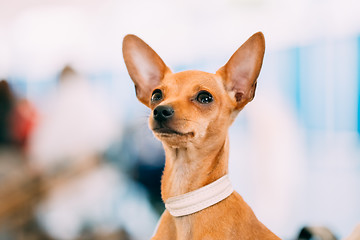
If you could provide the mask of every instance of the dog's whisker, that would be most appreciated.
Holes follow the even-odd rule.
[[[184,120],[185,121],[194,123],[199,124],[197,121],[192,120],[184,118],[182,118],[178,120]]]

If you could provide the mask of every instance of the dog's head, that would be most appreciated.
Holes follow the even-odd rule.
[[[166,144],[176,147],[186,147],[189,143],[201,145],[207,142],[211,143],[226,136],[228,128],[240,110],[254,98],[257,78],[261,69],[265,48],[265,43],[263,34],[259,32],[250,37],[232,56],[228,62],[214,74],[200,71],[187,71],[176,73],[172,73],[162,60],[148,45],[135,35],[127,35],[123,42],[123,55],[129,74],[135,85],[137,98],[144,104],[152,110],[149,124],[156,137]]]

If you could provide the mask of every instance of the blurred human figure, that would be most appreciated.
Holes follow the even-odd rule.
[[[112,113],[102,95],[85,80],[82,76],[78,74],[70,67],[65,67],[60,76],[58,89],[46,101],[46,106],[38,125],[35,130],[31,140],[30,149],[33,165],[45,171],[61,165],[74,164],[74,161],[81,161],[82,156],[94,154],[105,150],[118,134],[118,126]]]
[[[61,180],[49,185],[47,196],[38,207],[38,218],[40,223],[53,238],[61,240],[71,240],[81,238],[83,233],[97,235],[102,235],[124,229],[132,239],[144,239],[149,238],[155,226],[157,218],[146,198],[146,192],[118,169],[106,162],[102,156],[104,152],[120,133],[119,126],[103,95],[70,67],[65,67],[60,76],[58,89],[47,101],[48,106],[43,113],[38,125],[30,142],[31,164],[45,176],[45,182],[50,182],[57,178]],[[142,226],[139,232],[138,226]]]
[[[36,239],[49,240],[47,236],[38,225],[34,215],[37,201],[41,198],[40,186],[37,176],[28,168],[26,152],[27,142],[34,126],[36,122],[37,115],[35,109],[29,101],[25,99],[17,99],[9,84],[5,80],[1,80],[0,83],[0,220],[1,224],[0,231],[0,239],[25,239]]]
[[[26,150],[27,146],[28,140],[36,124],[37,118],[37,112],[35,108],[29,100],[25,99],[20,99],[16,98],[9,84],[5,80],[1,80],[0,83],[0,144],[3,145],[18,147],[22,150]]]

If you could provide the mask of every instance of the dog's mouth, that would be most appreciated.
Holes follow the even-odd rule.
[[[192,132],[185,133],[179,132],[175,130],[165,126],[161,126],[163,127],[156,127],[152,129],[154,132],[160,135],[165,137],[170,136],[189,136],[193,137],[194,135],[194,133]]]

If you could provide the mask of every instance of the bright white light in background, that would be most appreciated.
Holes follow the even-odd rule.
[[[22,72],[31,79],[39,79],[51,76],[56,73],[67,63],[72,63],[78,59],[85,59],[88,54],[83,50],[89,50],[93,46],[92,41],[88,17],[84,12],[76,8],[68,7],[60,7],[40,7],[29,10],[20,15],[13,24],[12,28],[11,49],[15,59],[13,63],[16,67],[15,72]]]
[[[324,38],[355,34],[360,31],[360,14],[356,13],[360,6],[360,2],[353,0],[303,1],[266,0],[220,1],[175,1],[171,3],[161,0],[149,2],[140,0],[131,2],[117,1],[91,1],[91,5],[80,1],[56,1],[46,5],[39,0],[38,5],[19,12],[10,27],[10,34],[5,32],[2,36],[10,36],[9,40],[10,44],[5,43],[6,48],[10,49],[11,63],[0,61],[0,74],[10,67],[13,73],[22,73],[28,78],[34,79],[45,78],[58,72],[64,64],[71,63],[84,72],[108,69],[125,71],[121,55],[121,42],[124,35],[128,33],[137,34],[150,44],[166,61],[170,66],[188,64],[199,59],[211,58],[219,59],[219,67],[234,50],[254,32],[262,30],[265,34],[268,51],[272,49],[282,49]]]
[[[7,41],[8,40],[3,37],[0,37],[0,54],[1,52],[0,61],[0,80],[1,78],[5,78],[9,75],[10,63],[10,50],[7,46],[9,45]],[[3,36],[3,33],[6,31],[1,31],[1,28],[0,31],[0,35]]]

